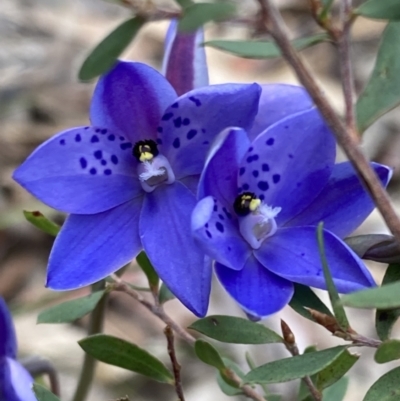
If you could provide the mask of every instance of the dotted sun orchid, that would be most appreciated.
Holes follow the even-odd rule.
[[[248,314],[257,317],[264,317],[278,311],[289,302],[293,294],[293,282],[322,289],[326,289],[316,236],[316,227],[320,221],[324,221],[325,250],[332,275],[339,292],[345,293],[375,285],[373,279],[363,263],[341,239],[351,233],[368,216],[374,206],[370,198],[361,185],[350,163],[346,162],[335,165],[335,139],[315,108],[286,117],[272,125],[250,142],[247,133],[239,128],[229,128],[222,132],[212,146],[199,183],[199,201],[192,215],[192,233],[205,252],[215,260],[215,271],[223,286]],[[385,166],[373,163],[373,167],[385,186],[390,180],[391,170]]]
[[[17,344],[15,332],[11,316],[4,299],[0,297],[0,401],[37,401],[32,390],[33,379],[26,369],[17,361]]]
[[[90,108],[90,126],[69,129],[56,135],[40,146],[14,173],[14,179],[47,205],[70,214],[55,241],[49,260],[46,286],[55,290],[69,290],[93,283],[111,274],[133,259],[143,248],[161,278],[178,299],[197,315],[204,315],[207,309],[210,287],[210,269],[205,264],[204,254],[191,238],[190,215],[196,203],[195,192],[209,146],[217,134],[228,126],[250,127],[258,110],[258,102],[261,90],[257,84],[231,84],[213,85],[193,90],[179,97],[169,82],[158,72],[145,64],[119,61],[111,71],[101,77],[95,89]]]

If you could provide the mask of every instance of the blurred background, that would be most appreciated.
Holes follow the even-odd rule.
[[[9,303],[14,314],[21,356],[37,354],[50,358],[60,373],[63,401],[72,396],[84,354],[76,342],[85,336],[86,318],[73,325],[35,325],[38,312],[49,306],[88,293],[87,289],[66,293],[55,293],[44,288],[45,269],[53,238],[42,233],[25,221],[21,210],[38,210],[61,223],[65,217],[39,203],[10,179],[12,172],[40,143],[59,131],[88,123],[88,109],[94,83],[79,83],[77,77],[78,69],[91,49],[116,26],[130,16],[130,9],[98,0],[0,0],[0,293]],[[141,306],[122,294],[111,294],[105,327],[106,332],[129,340],[147,349],[169,364],[162,324]],[[212,49],[207,49],[211,83],[236,82],[275,82],[296,83],[296,79],[284,62],[278,59],[260,61],[237,58]],[[173,389],[117,368],[99,364],[96,381],[89,400],[107,400],[129,395],[131,400],[176,400]],[[369,129],[365,136],[364,149],[372,159],[396,168],[388,191],[399,208],[400,113],[395,109]],[[197,361],[192,350],[179,342],[178,357],[182,365],[184,391],[188,401],[209,399],[228,400],[217,387],[214,369]],[[373,67],[380,36],[385,24],[360,18],[353,28],[353,55],[357,93],[362,90]],[[331,44],[323,43],[306,50],[303,54],[337,110],[342,113],[343,107],[337,53]],[[124,54],[123,58],[147,63],[160,69],[163,54],[163,40],[168,22],[149,23]],[[340,342],[323,329],[314,326],[287,307],[283,312],[266,320],[265,324],[278,331],[281,316],[292,327],[301,350],[312,343],[322,348]],[[394,365],[378,365],[371,361],[373,353],[368,350],[356,350],[363,353],[361,361],[351,370],[350,388],[346,400],[361,400],[373,381]],[[294,37],[304,36],[319,30],[310,17],[307,0],[279,0],[279,5]],[[287,355],[281,345],[249,347],[218,345],[225,355],[234,359],[246,370],[244,353],[248,350],[258,364]],[[255,33],[250,27],[226,23],[218,25],[209,24],[206,29],[206,39],[226,38],[237,39],[251,38]],[[227,314],[243,316],[242,312],[215,281],[209,314]],[[375,336],[372,311],[350,311],[350,320],[355,329],[367,336]],[[166,305],[167,311],[185,327],[196,319],[175,300]],[[357,233],[387,233],[380,216],[375,211]],[[289,399],[293,399],[299,383],[295,382],[270,387]],[[251,16],[258,11],[253,0],[237,0],[241,16]],[[143,274],[133,265],[125,277],[138,285],[145,284]],[[373,274],[379,283],[386,266],[370,263]],[[169,9],[177,9],[172,1],[155,2]],[[393,330],[394,338],[400,334],[400,325]],[[326,300],[326,294],[318,292]]]

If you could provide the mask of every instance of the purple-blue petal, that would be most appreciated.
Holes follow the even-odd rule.
[[[334,164],[336,150],[334,137],[316,108],[312,110],[293,115],[273,125],[256,138],[242,160],[239,171],[238,183],[240,192],[248,191],[253,192],[267,205],[273,207],[278,207],[282,209],[276,218],[278,226],[283,224],[301,212],[312,202],[325,186],[331,174]]]
[[[375,206],[370,196],[361,183],[353,167],[350,162],[345,162],[336,165],[327,184],[314,201],[302,212],[287,223],[286,226],[293,226],[316,225],[322,220],[324,223],[324,228],[342,238],[347,236],[353,232],[366,218],[371,213]],[[392,170],[388,167],[377,163],[371,163],[383,186],[387,186],[392,174]]]
[[[132,144],[120,138],[106,128],[80,127],[67,130],[56,135],[37,148],[28,158],[14,173],[13,177],[18,183],[43,202],[51,207],[68,213],[87,214],[99,213],[121,204],[141,194],[142,190],[136,174],[135,161],[132,155]]]
[[[259,103],[259,110],[252,127],[248,132],[250,140],[254,140],[257,136],[270,126],[282,119],[289,116],[312,108],[313,106],[313,102],[305,89],[299,86],[286,84],[266,84],[261,85],[262,91]]]
[[[163,73],[174,88],[179,96],[196,88],[208,85],[208,74],[205,50],[201,45],[204,40],[204,33],[202,28],[194,32],[178,32],[178,20],[172,20],[166,36],[165,45],[165,51],[163,63]]]
[[[265,317],[281,310],[290,300],[293,294],[294,290],[292,283],[274,274],[266,269],[252,255],[247,261],[243,269],[238,272],[218,263],[215,264],[215,268],[218,279],[227,291],[249,315],[260,317]]]
[[[146,194],[140,219],[139,226],[141,240],[146,253],[160,277],[175,296],[189,309],[198,316],[204,316],[207,311],[209,299],[211,280],[211,267],[210,262],[194,241],[191,235],[190,218],[196,203],[195,195],[187,188],[178,181],[173,184],[160,186],[153,192]]]
[[[234,270],[238,270],[242,269],[251,253],[250,247],[244,240],[239,232],[237,220],[233,214],[215,198],[208,196],[197,203],[192,215],[192,234],[198,244],[210,257]]]
[[[14,359],[6,357],[0,358],[0,401],[36,401],[36,398],[32,389],[32,387],[34,380],[28,372],[19,362]]]
[[[138,229],[138,224],[143,198],[139,197],[107,211],[92,215],[70,215],[64,224],[56,239],[50,256],[48,269],[46,286],[54,290],[70,290],[89,285],[102,279],[121,268],[132,260],[142,250]]]
[[[16,358],[17,354],[17,343],[15,331],[11,315],[9,311],[6,303],[3,298],[0,297],[0,358],[5,357]]]
[[[210,195],[224,203],[225,206],[231,209],[236,197],[238,194],[237,182],[238,166],[243,156],[250,146],[250,142],[245,131],[239,128],[227,128],[219,134],[213,143],[206,161],[200,180],[198,191],[198,200]]]
[[[201,173],[207,153],[212,142],[220,131],[231,126],[246,128],[251,126],[257,112],[259,95],[261,90],[258,84],[245,85],[241,84],[225,84],[221,85],[213,85],[194,90],[182,96],[171,106],[167,109],[161,121],[159,139],[161,143],[160,150],[168,159],[172,166],[177,178]]]
[[[174,102],[177,96],[175,90],[161,74],[151,67],[141,63],[119,61],[111,71],[101,77],[95,89],[91,103],[90,116],[92,125],[106,128],[116,134],[124,137],[133,143],[145,139],[155,139],[157,134],[157,128],[165,109]]]
[[[271,237],[267,238],[259,249],[254,251],[256,258],[268,269],[274,273],[290,281],[326,290],[326,287],[318,245],[316,233],[316,227],[312,226],[299,227],[281,228]],[[331,274],[339,292],[346,293],[375,286],[374,280],[362,261],[349,247],[333,234],[324,229],[324,242],[326,255]]]

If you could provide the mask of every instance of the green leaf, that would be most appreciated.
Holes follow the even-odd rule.
[[[142,17],[137,16],[126,21],[120,25],[98,44],[85,60],[78,74],[80,80],[87,81],[92,79],[106,72],[112,68],[120,54],[121,54],[132,41],[140,29],[146,22]]]
[[[197,331],[209,337],[222,342],[241,344],[255,344],[278,343],[282,343],[283,339],[273,331],[260,324],[252,322],[246,319],[236,317],[219,315],[214,315],[198,320],[192,324],[189,328]]]
[[[351,354],[347,349],[336,359],[327,367],[317,374],[317,377],[315,382],[318,389],[322,390],[333,385],[347,373],[358,360],[360,356],[355,354]]]
[[[216,40],[204,42],[204,45],[218,49],[235,55],[241,57],[246,58],[265,59],[278,57],[282,56],[280,50],[274,42],[266,41],[238,41]],[[327,40],[328,36],[325,34],[319,34],[308,37],[295,39],[292,43],[297,50],[301,50]]]
[[[39,384],[35,383],[33,385],[33,390],[38,401],[60,401],[60,399],[56,396],[49,390],[45,387]]]
[[[312,401],[312,399],[310,400],[311,395],[309,389],[302,379],[300,382],[299,389],[297,397],[297,401]],[[312,345],[305,348],[303,354],[311,353],[312,352],[316,352],[317,350],[316,346]],[[317,375],[314,375],[310,376],[310,380],[311,379],[314,384],[317,376]]]
[[[394,309],[385,310],[383,309],[377,309],[376,314],[375,321],[375,325],[377,333],[380,339],[384,341],[388,339],[392,330],[393,326],[400,316],[400,308],[396,308]],[[400,280],[400,264],[390,264],[387,269],[384,277],[381,285],[386,285]]]
[[[85,338],[78,342],[84,351],[96,359],[105,363],[123,368],[143,375],[151,378],[157,381],[170,384],[174,384],[174,377],[164,364],[145,350],[136,345],[121,339],[111,336],[102,334],[98,334]]]
[[[171,300],[175,299],[175,297],[174,295],[168,288],[165,284],[166,283],[162,283],[159,293],[159,300],[160,304],[163,304]]]
[[[354,13],[367,17],[375,19],[400,20],[400,4],[399,0],[369,0],[362,4],[361,6],[354,10]]]
[[[396,340],[392,339],[393,340],[388,340],[382,343],[377,350],[374,357],[376,362],[379,363],[384,363],[398,359],[400,359],[400,340]]]
[[[223,393],[229,396],[233,396],[243,394],[241,390],[228,384],[221,374],[218,370],[217,377],[217,382],[220,388]],[[244,374],[236,363],[226,358],[222,358],[225,366],[233,371],[243,380],[245,375]]]
[[[141,268],[145,274],[149,283],[150,288],[158,288],[159,282],[159,277],[147,256],[145,252],[143,250],[136,258],[136,260],[138,264]]]
[[[397,367],[384,375],[377,380],[368,391],[363,401],[398,401],[400,398],[400,383],[399,379],[400,375],[400,367]]]
[[[344,345],[332,348],[321,351],[308,353],[271,362],[258,367],[247,374],[245,378],[246,382],[251,383],[276,383],[289,381],[313,375],[321,371],[328,366],[340,356],[345,351],[346,347]]]
[[[182,8],[184,9],[192,5],[193,5],[193,1],[191,0],[175,0],[178,5]]]
[[[400,282],[396,282],[394,283],[381,286],[383,287],[369,289],[356,292],[346,295],[342,297],[341,302],[344,305],[357,308],[363,308],[370,309],[374,308],[385,309],[396,308],[400,307],[400,299],[399,295],[400,291]]]
[[[400,22],[390,22],[387,26],[383,34],[375,66],[369,81],[359,97],[356,107],[358,127],[361,133],[380,117],[400,104],[400,42],[398,39],[400,36]]]
[[[317,237],[320,255],[326,284],[329,296],[331,302],[335,317],[338,323],[343,330],[347,330],[349,327],[349,323],[344,309],[340,301],[339,295],[331,275],[325,253],[323,233],[323,222],[319,222],[317,229]]]
[[[38,316],[37,321],[38,324],[49,323],[70,323],[84,316],[92,311],[97,305],[105,292],[104,290],[94,292],[84,297],[65,302],[42,311]]]
[[[329,387],[323,391],[323,400],[326,401],[342,401],[345,397],[348,385],[348,379],[347,377],[343,377],[343,378],[330,387]]]
[[[221,357],[216,349],[212,345],[205,341],[201,340],[197,340],[195,344],[195,352],[198,358],[203,362],[216,368],[220,371],[222,371],[225,369],[225,365]]]
[[[289,301],[289,306],[302,316],[312,321],[315,321],[310,312],[306,308],[313,309],[330,316],[333,316],[330,310],[326,306],[319,298],[309,287],[294,283],[295,291],[293,296],[290,302]]]
[[[39,211],[32,211],[32,212],[23,210],[23,213],[27,221],[29,222],[37,228],[44,232],[53,236],[56,236],[60,230],[60,227],[56,224],[48,219]]]
[[[218,21],[230,18],[235,14],[235,8],[234,4],[226,2],[222,2],[218,3],[196,3],[184,8],[184,13],[183,17],[179,22],[178,29],[183,32],[188,31],[193,31],[199,28],[209,21]]]

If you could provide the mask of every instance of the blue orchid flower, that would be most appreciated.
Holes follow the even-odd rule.
[[[70,290],[90,284],[104,278],[132,260],[144,248],[160,277],[181,302],[197,315],[203,316],[207,310],[210,287],[210,269],[207,259],[191,237],[190,216],[196,203],[195,192],[206,154],[214,138],[225,127],[235,125],[249,130],[257,113],[261,88],[256,84],[230,84],[199,87],[178,97],[174,88],[160,73],[145,64],[119,61],[111,71],[101,77],[95,89],[90,108],[91,126],[74,128],[61,132],[40,146],[14,173],[14,179],[47,205],[70,214],[55,242],[50,256],[46,285],[53,290]],[[193,80],[202,64],[189,57],[186,64],[193,73],[171,76],[171,81],[174,86],[186,89],[206,82],[203,67],[202,80]],[[186,47],[198,43],[195,34],[186,41]],[[183,39],[171,33],[168,39],[172,44]],[[171,49],[167,56],[168,64],[178,52]]]
[[[15,331],[11,316],[4,299],[0,297],[0,401],[36,401],[32,388],[34,380],[28,372],[17,360],[17,344]]]
[[[322,289],[326,289],[316,237],[316,226],[320,221],[324,221],[325,250],[332,275],[339,292],[345,293],[376,285],[364,264],[341,239],[351,233],[373,210],[374,204],[362,186],[349,162],[335,164],[336,143],[332,134],[316,109],[310,109],[287,117],[277,122],[250,141],[246,132],[239,128],[229,128],[222,132],[212,147],[199,183],[199,201],[192,215],[192,232],[196,240],[208,255],[215,260],[215,271],[223,286],[248,314],[257,317],[264,317],[280,310],[289,302],[293,294],[293,282]],[[384,186],[388,184],[392,171],[384,165],[371,163]]]

